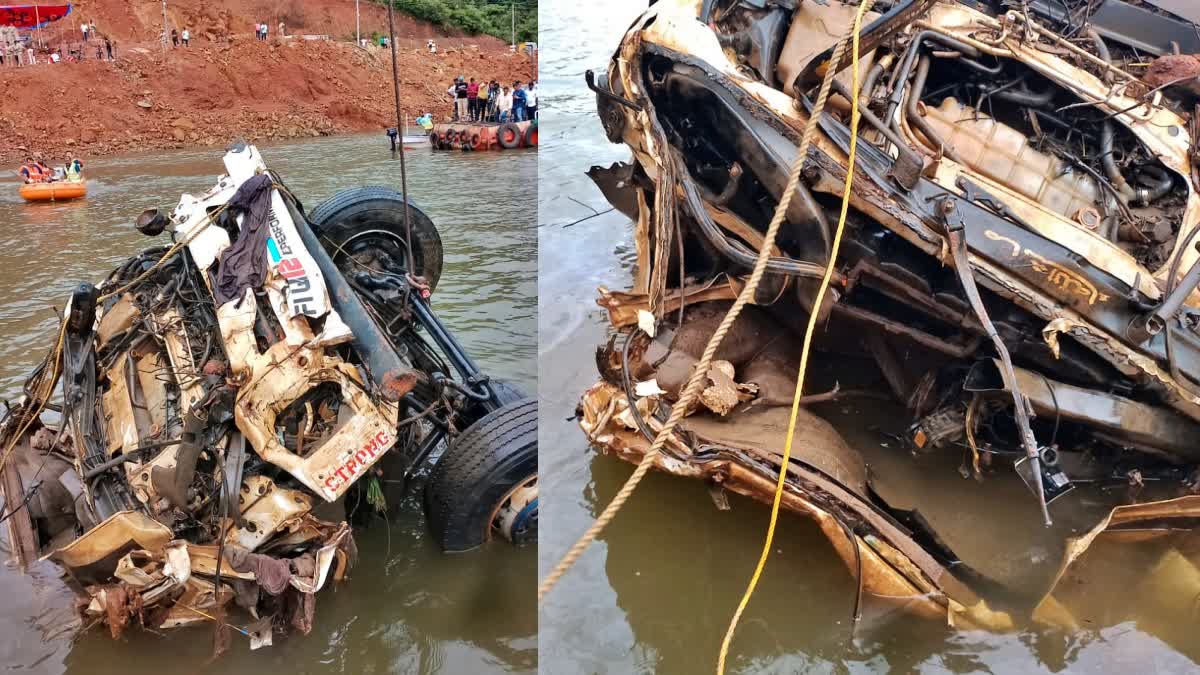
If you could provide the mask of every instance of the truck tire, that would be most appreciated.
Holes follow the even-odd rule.
[[[526,130],[524,137],[524,145],[527,147],[537,147],[538,143],[538,126],[536,122],[531,124]]]
[[[537,399],[525,398],[508,404],[482,417],[454,439],[435,465],[424,492],[426,514],[432,534],[444,552],[464,552],[474,549],[495,538],[504,538],[517,545],[536,542],[538,513],[537,488]]]
[[[431,131],[429,134],[429,139],[431,147],[435,149],[439,148],[440,141],[440,137],[436,131]]]
[[[516,124],[510,123],[505,123],[498,128],[497,137],[500,146],[506,149],[514,149],[520,147],[522,137],[522,133],[520,129]]]
[[[367,266],[388,267],[387,271],[403,273],[407,267],[403,194],[384,186],[366,186],[342,191],[312,210],[307,218],[320,229],[328,253],[339,266],[355,266],[353,261]],[[414,274],[424,278],[431,291],[436,287],[443,268],[443,249],[439,233],[431,220],[410,199],[409,210],[412,231]]]

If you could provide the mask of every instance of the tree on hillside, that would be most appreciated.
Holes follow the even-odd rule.
[[[516,26],[516,40],[521,41],[536,41],[538,32],[537,21],[537,0],[391,0],[396,10],[441,27],[457,29],[472,34],[488,34],[507,40],[511,39],[514,14]]]

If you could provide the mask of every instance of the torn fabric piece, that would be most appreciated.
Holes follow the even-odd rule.
[[[227,546],[228,556],[229,561],[234,570],[240,572],[252,572],[255,576],[256,583],[270,595],[278,595],[286,589],[291,578],[292,572],[288,561],[262,554],[252,553],[242,547],[232,544]]]
[[[268,267],[266,253],[266,243],[269,236],[268,218],[270,207],[272,178],[269,174],[259,174],[249,179],[242,184],[228,203],[228,208],[235,212],[243,212],[245,216],[237,240],[220,255],[217,275],[213,285],[213,293],[217,306],[241,298],[245,288],[261,288],[267,277]]]

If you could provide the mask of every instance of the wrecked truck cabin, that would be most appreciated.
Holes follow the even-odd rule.
[[[226,175],[203,196],[184,195],[168,216],[150,208],[137,221],[138,230],[154,237],[170,227],[172,245],[155,246],[127,260],[99,284],[81,283],[71,295],[52,346],[0,423],[1,468],[12,556],[23,569],[43,558],[55,562],[77,594],[84,627],[104,624],[115,638],[130,625],[156,630],[196,624],[232,624],[256,649],[287,630],[309,632],[319,590],[344,577],[355,559],[354,527],[368,525],[371,515],[398,507],[417,476],[432,462],[423,493],[431,533],[447,552],[468,551],[490,540],[535,541],[538,528],[536,402],[508,383],[487,377],[435,314],[431,303],[442,269],[442,242],[431,220],[401,194],[379,186],[346,190],[308,213],[252,146],[238,144],[224,156]]]
[[[837,75],[757,295],[718,349],[699,401],[654,460],[657,468],[770,503],[778,474],[786,472],[783,508],[815,519],[872,604],[970,627],[1007,629],[1033,621],[1070,628],[1111,626],[1138,611],[1194,627],[1193,599],[1200,591],[1197,472],[1200,455],[1200,200],[1197,196],[1197,58],[1174,53],[1184,44],[1200,53],[1195,26],[1148,3],[878,1],[863,24],[858,77],[861,118],[849,214],[825,304],[811,306],[829,257],[848,167],[852,86],[849,50],[832,64],[833,47],[851,26],[859,3],[806,0],[659,0],[630,27],[603,75],[587,73],[607,137],[632,150],[632,161],[590,171],[607,198],[633,221],[638,264],[629,292],[601,289],[599,301],[618,334],[597,352],[601,380],[581,397],[580,424],[592,444],[636,464],[645,455],[713,332],[744,285],[797,155],[801,135],[828,69]],[[812,366],[827,373],[828,389],[805,397],[791,463],[780,465],[805,323],[814,311],[821,321]],[[1116,579],[1113,567],[1114,547],[1143,555]],[[1139,18],[1113,19],[1119,9]]]

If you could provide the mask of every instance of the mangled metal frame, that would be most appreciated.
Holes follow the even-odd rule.
[[[31,379],[34,388],[6,415],[0,431],[6,450],[2,469],[13,555],[24,568],[40,555],[61,565],[83,598],[79,609],[87,622],[107,624],[114,638],[132,623],[159,629],[224,620],[227,605],[234,599],[260,621],[246,633],[255,647],[270,644],[272,633],[290,626],[306,633],[311,629],[315,592],[344,575],[356,552],[348,523],[323,522],[311,513],[320,501],[336,501],[374,466],[397,441],[400,400],[417,382],[418,374],[404,366],[389,345],[364,360],[369,372],[339,356],[338,346],[365,337],[349,327],[338,310],[348,299],[329,297],[329,287],[345,290],[345,281],[330,285],[322,274],[338,274],[324,250],[315,253],[299,228],[308,228],[286,190],[271,177],[267,277],[259,296],[249,287],[240,299],[215,307],[211,290],[219,259],[246,216],[219,218],[242,183],[269,171],[255,148],[241,143],[225,155],[227,174],[201,198],[184,195],[172,214],[177,244],[171,251],[153,250],[131,259],[98,288],[84,283],[70,298],[58,347]],[[338,408],[311,446],[284,447],[278,416],[321,386],[337,388]],[[61,370],[66,418],[55,432],[39,420]],[[179,284],[159,286],[122,282],[131,275],[140,279],[172,266],[183,266]],[[30,513],[58,522],[45,540]],[[264,347],[254,329],[265,324],[276,339]],[[261,462],[249,473],[247,444]],[[204,544],[178,537],[180,532],[198,533]],[[305,424],[316,418],[307,404]],[[194,480],[212,489],[195,492]]]
[[[600,301],[615,329],[630,333],[623,354],[612,342],[597,355],[603,380],[584,392],[580,406],[581,426],[592,444],[631,462],[639,463],[662,424],[657,417],[664,392],[654,380],[631,386],[630,343],[640,356],[654,337],[660,320],[684,306],[733,300],[743,281],[734,273],[708,279],[679,278],[679,288],[667,288],[665,266],[681,230],[663,210],[675,211],[675,200],[690,207],[695,222],[700,208],[727,233],[758,249],[760,232],[722,210],[725,192],[688,203],[687,190],[662,190],[661,185],[675,185],[678,151],[657,122],[645,61],[656,58],[692,75],[717,103],[738,111],[732,122],[744,125],[757,144],[738,148],[783,173],[791,165],[807,114],[799,85],[795,96],[763,82],[754,71],[761,58],[738,63],[730,40],[716,31],[712,2],[661,0],[631,25],[598,87],[589,77],[608,138],[633,150],[634,171],[621,167],[619,181],[596,180],[608,198],[635,222],[636,276],[630,294],[601,289]],[[1200,414],[1200,398],[1165,365],[1165,332],[1172,332],[1178,349],[1190,351],[1200,346],[1196,334],[1175,323],[1138,333],[1136,319],[1163,302],[1168,265],[1150,270],[1112,242],[939,152],[928,153],[917,174],[898,174],[901,151],[859,142],[859,172],[850,206],[935,259],[949,261],[940,201],[950,198],[963,217],[971,267],[981,285],[1044,321],[1042,336],[1057,358],[1061,336],[1068,336],[1174,408],[1188,422],[1171,434],[1180,443]],[[814,518],[865,592],[921,616],[948,619],[953,625],[1008,630],[1027,617],[1021,610],[996,611],[976,592],[982,581],[938,541],[922,520],[890,509],[861,485],[856,491],[833,453],[805,447],[787,468],[783,508]],[[902,0],[864,31],[864,52],[895,31],[932,31],[999,58],[1017,60],[1105,112],[1131,132],[1177,177],[1187,193],[1172,252],[1182,274],[1200,257],[1182,236],[1200,220],[1188,123],[1136,78],[1013,11],[995,18],[952,2]],[[685,419],[655,461],[656,468],[676,475],[702,479],[769,504],[780,468],[780,451],[717,436],[695,417]],[[1077,628],[1078,618],[1056,598],[1057,584],[1093,541],[1118,522],[1143,532],[1143,540],[1193,530],[1192,520],[1200,513],[1194,497],[1118,508],[1089,535],[1069,543],[1062,570],[1032,616],[1043,623]],[[826,114],[809,154],[803,190],[840,197],[845,177],[849,133],[844,125]],[[808,62],[809,75],[828,66],[829,50]],[[758,297],[767,306],[784,294],[787,282]],[[635,187],[636,200],[610,192],[611,183]],[[1091,68],[1080,68],[1053,54],[1055,50],[1086,60]],[[759,176],[777,200],[783,183]],[[905,145],[923,146],[909,128]],[[1060,247],[1051,261],[1042,250],[1043,246]],[[735,163],[730,183],[747,172]],[[1195,568],[1194,557],[1178,564]],[[1194,291],[1185,304],[1197,304]]]

